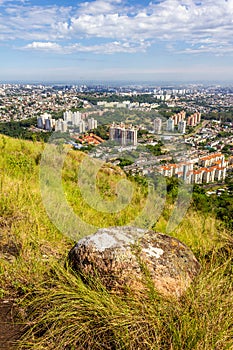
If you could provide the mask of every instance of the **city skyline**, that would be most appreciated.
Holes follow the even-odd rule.
[[[31,82],[36,81],[46,82],[98,80],[162,81],[233,81],[233,68],[232,64],[233,52],[232,36],[233,28],[233,0],[217,0],[213,3],[209,0],[200,1],[188,0],[139,1],[109,0],[75,1],[71,0],[67,1],[60,0],[47,2],[43,0],[23,1],[0,0],[0,33],[1,55],[0,82],[18,80]]]

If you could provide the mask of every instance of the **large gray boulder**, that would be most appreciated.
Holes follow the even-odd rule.
[[[129,289],[136,293],[145,291],[146,286],[145,282],[149,277],[157,291],[163,295],[180,297],[187,288],[200,269],[199,263],[189,248],[178,240],[167,235],[148,230],[132,227],[112,227],[104,229],[100,229],[94,234],[81,239],[71,250],[69,254],[69,262],[73,269],[85,276],[99,276],[100,280],[109,290],[113,290],[117,292],[122,292]]]

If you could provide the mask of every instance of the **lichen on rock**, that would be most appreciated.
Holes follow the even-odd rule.
[[[126,227],[113,227],[100,229],[94,234],[81,239],[69,252],[69,262],[73,269],[85,276],[91,275],[92,276],[98,275],[102,283],[110,290],[118,292],[122,292],[129,289],[133,292],[141,292],[145,291],[145,268],[149,275],[154,287],[159,293],[169,296],[181,296],[185,290],[189,287],[193,279],[198,273],[200,269],[200,265],[196,258],[188,247],[175,238],[149,230],[142,229],[134,227],[124,226]]]

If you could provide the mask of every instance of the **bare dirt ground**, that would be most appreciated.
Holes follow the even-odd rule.
[[[16,342],[20,337],[22,330],[22,326],[15,321],[14,320],[14,309],[12,301],[2,300],[0,300],[0,350],[15,350],[17,349]]]

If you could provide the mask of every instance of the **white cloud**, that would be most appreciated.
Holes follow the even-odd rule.
[[[95,0],[97,1],[88,2],[84,2],[79,5],[78,12],[80,14],[91,14],[89,15],[96,14],[103,14],[112,13],[116,11],[119,11],[120,9],[121,0],[120,1],[108,0]]]
[[[73,38],[78,34],[82,36],[103,38],[135,40],[141,39],[148,40],[153,40],[176,41],[181,40],[189,43],[194,40],[198,41],[206,38],[218,40],[226,40],[232,44],[231,34],[233,30],[233,0],[217,0],[214,2],[207,0],[197,5],[194,0],[165,0],[159,3],[150,3],[147,7],[141,8],[132,16],[127,11],[130,9],[122,7],[119,11],[112,11],[114,7],[112,2],[106,2],[107,6],[102,6],[100,11],[93,11],[102,1],[98,0],[90,3],[86,3],[79,14],[71,18],[68,31]]]
[[[67,46],[67,50],[73,52],[90,52],[98,54],[103,54],[124,53],[128,53],[145,52],[147,48],[150,44],[143,41],[137,44],[128,42],[113,41],[115,42],[111,42],[104,44],[88,46],[84,46],[80,44],[76,44],[69,46]]]
[[[1,6],[7,3],[11,2],[11,0],[0,0],[0,6]],[[18,2],[22,3],[24,1],[18,0]]]
[[[200,45],[200,46],[193,48],[188,48],[180,52],[183,53],[188,54],[192,54],[211,53],[217,56],[224,56],[222,55],[228,54],[232,55],[233,53],[233,46],[227,45]]]
[[[126,53],[135,53],[140,51],[144,52],[149,45],[149,43],[142,41],[137,44],[125,41],[123,42],[117,41],[97,45],[83,45],[78,43],[62,46],[54,42],[33,42],[21,48],[22,49],[40,51],[54,52],[64,54],[69,54],[77,52],[82,52],[100,54]]]
[[[110,40],[109,44],[100,44],[99,47],[103,47],[105,52],[118,52],[118,44],[112,44],[120,42],[120,49],[125,50],[123,42],[131,42],[130,52],[142,51],[146,46],[142,47],[141,42],[153,43],[157,41],[174,42],[182,41],[191,52],[193,45],[205,44],[205,52],[214,52],[213,47],[226,47],[226,52],[230,52],[232,45],[233,19],[233,0],[217,0],[213,1],[207,0],[202,0],[198,2],[194,0],[164,0],[160,2],[151,3],[147,6],[137,5],[133,8],[127,6],[124,0],[96,0],[79,3],[78,7],[64,6],[49,6],[9,5],[0,16],[1,30],[0,40],[13,40],[19,39],[38,42],[43,41],[53,42],[59,40],[63,46],[70,46],[69,42],[89,38],[99,38]],[[96,46],[88,47],[84,45],[78,48],[83,51],[96,52],[100,51]]]
[[[64,32],[66,23],[70,15],[71,7],[66,7],[48,6],[44,7],[38,6],[29,7],[31,6],[13,5],[5,8],[0,15],[0,23],[4,24],[5,29],[1,31],[1,36],[2,40],[15,40],[19,39],[28,40],[55,40],[60,36],[57,32],[57,26],[61,21],[65,23],[61,31]]]
[[[47,51],[54,51],[59,52],[63,49],[62,48],[59,44],[51,42],[32,42],[24,47],[24,49],[38,50]]]

